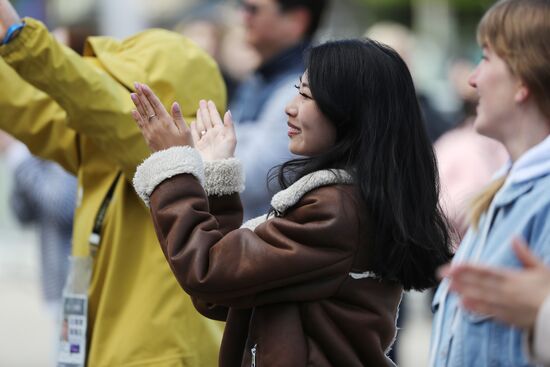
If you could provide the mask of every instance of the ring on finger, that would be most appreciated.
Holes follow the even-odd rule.
[[[155,114],[150,115],[148,116],[148,120],[150,123],[152,119],[158,116]]]
[[[201,136],[204,136],[205,135],[207,131],[206,130],[202,130],[200,133]]]

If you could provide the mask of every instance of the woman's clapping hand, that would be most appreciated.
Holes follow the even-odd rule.
[[[236,145],[236,136],[230,112],[226,113],[223,120],[219,114],[215,105],[212,101],[200,101],[196,119],[189,128],[183,118],[180,106],[177,102],[172,105],[171,114],[167,112],[159,99],[147,85],[136,83],[136,91],[131,96],[137,110],[132,111],[132,116],[137,123],[150,149],[154,152],[176,146],[191,146],[196,148],[204,160],[215,160],[233,157]]]
[[[230,158],[234,156],[236,145],[236,135],[230,112],[225,113],[223,121],[220,116],[215,105],[212,101],[204,101],[200,101],[199,108],[197,112],[197,120],[191,123],[191,131],[196,148],[200,153],[204,160],[214,160]]]

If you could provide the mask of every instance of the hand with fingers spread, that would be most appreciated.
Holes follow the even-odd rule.
[[[524,270],[502,269],[470,264],[461,264],[447,267],[441,270],[441,275],[450,277],[450,289],[460,295],[462,303],[465,308],[477,313],[489,315],[500,321],[522,328],[528,329],[532,328],[536,320],[538,311],[546,298],[550,293],[550,269],[532,254],[522,240],[514,239],[513,248],[519,260],[524,265]]]
[[[136,110],[132,111],[132,116],[137,123],[148,145],[153,152],[170,148],[176,146],[193,146],[193,141],[190,130],[183,118],[180,106],[176,101],[172,106],[170,115],[158,98],[150,88],[144,84],[135,83],[136,93],[131,94],[132,100],[136,107]]]
[[[230,158],[234,156],[236,145],[236,135],[230,112],[228,110],[224,116],[223,121],[215,105],[212,101],[207,101],[201,100],[197,112],[197,120],[191,123],[191,132],[195,144],[195,148],[199,151],[204,161],[209,161]]]

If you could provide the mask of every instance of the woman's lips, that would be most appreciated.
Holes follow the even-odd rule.
[[[288,136],[291,137],[300,133],[301,131],[299,128],[289,122],[287,123],[288,127]]]

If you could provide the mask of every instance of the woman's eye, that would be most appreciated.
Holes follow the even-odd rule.
[[[299,95],[300,95],[305,98],[308,99],[312,99],[312,97],[308,95],[303,92],[300,91],[300,86],[298,85],[294,85],[294,86],[298,91]]]

